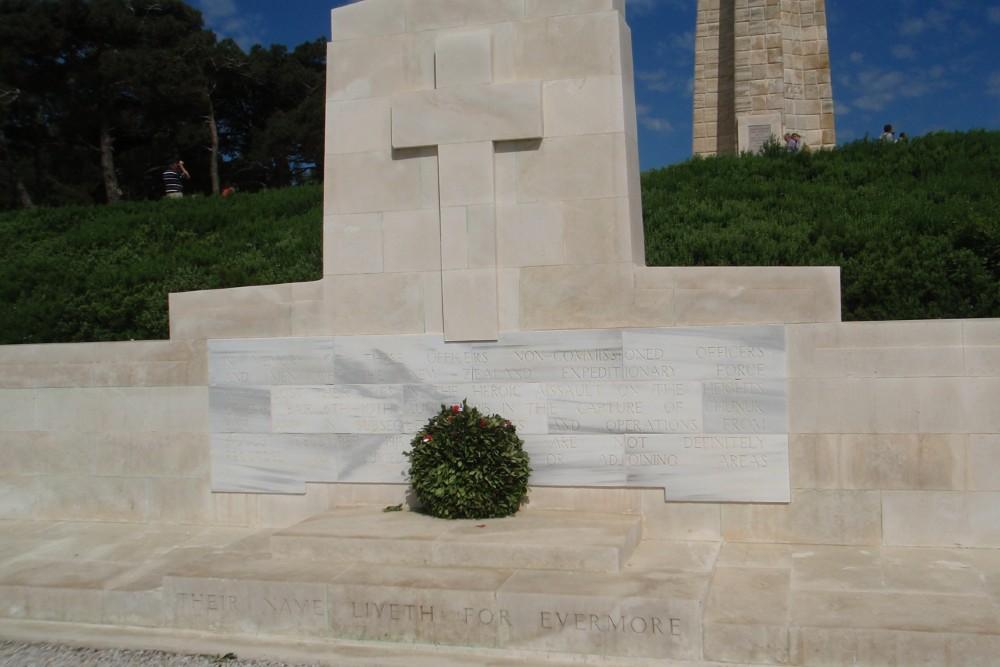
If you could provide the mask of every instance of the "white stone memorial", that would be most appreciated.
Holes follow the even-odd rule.
[[[618,0],[583,3],[472,1],[421,6],[397,1],[371,0],[334,10],[328,81],[325,244],[325,274],[377,289],[393,276],[407,276],[422,292],[424,309],[435,309],[427,330],[443,333],[446,341],[496,340],[500,332],[530,328],[519,313],[521,300],[540,292],[529,269],[544,267],[552,272],[548,284],[596,288],[627,273],[643,253],[637,141],[629,34]],[[580,268],[601,265],[601,276],[582,277]]]
[[[783,326],[731,327],[510,333],[493,343],[446,343],[438,336],[400,336],[209,341],[208,355],[212,434],[213,490],[223,492],[304,493],[306,482],[405,483],[410,439],[441,406],[468,402],[482,410],[511,419],[524,439],[533,466],[532,485],[542,486],[663,488],[668,501],[789,502],[785,334]]]
[[[329,59],[325,247],[325,272],[331,281],[354,281],[361,294],[371,285],[372,301],[357,305],[362,311],[397,310],[393,302],[378,299],[388,276],[421,287],[428,320],[422,337],[402,326],[386,335],[209,342],[213,478],[215,492],[304,493],[308,482],[404,483],[409,439],[442,404],[464,400],[515,421],[535,465],[532,485],[663,488],[667,500],[786,502],[790,499],[784,331],[780,328],[644,330],[662,324],[663,310],[642,305],[657,290],[640,287],[637,271],[644,255],[630,35],[620,0],[426,3],[368,0],[334,10]],[[702,356],[707,349],[759,351],[766,360]],[[598,329],[585,327],[593,315],[630,312]],[[525,321],[524,304],[533,302],[549,325]],[[567,315],[575,331],[558,330],[559,310]]]
[[[820,267],[645,267],[630,38],[622,0],[364,0],[335,9],[329,50],[323,280],[170,295],[170,341],[0,346],[0,636],[18,639],[137,645],[288,661],[367,665],[628,665],[857,667],[994,665],[1000,646],[1000,320],[840,323],[840,270]],[[750,60],[766,58],[777,101],[745,98],[744,118],[787,106],[811,147],[832,143],[832,108],[820,107],[828,74],[824,4],[810,0],[699,0],[696,135],[737,145],[735,115],[724,119],[726,86],[755,95]],[[513,518],[451,522],[388,508],[407,502],[404,453],[414,433],[439,406],[464,400],[514,420],[532,458],[528,504]],[[763,139],[768,118],[749,118],[739,142]]]

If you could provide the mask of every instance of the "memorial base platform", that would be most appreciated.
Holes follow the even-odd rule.
[[[526,510],[512,519],[445,522],[407,512],[350,509],[326,513],[280,531],[75,522],[0,522],[0,636],[9,638],[264,657],[314,664],[355,665],[658,665],[948,666],[993,665],[1000,648],[1000,551],[641,540],[639,516]]]

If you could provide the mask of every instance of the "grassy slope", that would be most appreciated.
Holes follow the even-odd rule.
[[[698,159],[643,175],[647,260],[650,265],[840,265],[842,270],[845,319],[903,319],[1000,316],[1000,132],[933,134],[903,145],[857,142],[834,152],[790,155],[778,150],[773,155]]]
[[[111,207],[76,207],[41,209],[0,216],[0,343],[115,340],[167,337],[167,295],[171,292],[319,279],[321,275],[322,188],[310,187],[236,196],[230,199],[194,198],[178,201],[140,202]]]
[[[859,142],[832,153],[698,159],[643,175],[648,262],[652,265],[843,265],[845,319],[885,319],[1000,316],[1000,132],[934,135],[896,146]],[[112,207],[44,209],[0,214],[0,343],[11,343],[166,338],[168,292],[319,279],[321,272],[321,188],[303,187],[227,199],[194,198],[181,201],[141,202]]]

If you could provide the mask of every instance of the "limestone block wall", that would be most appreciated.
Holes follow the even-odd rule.
[[[492,331],[522,329],[517,303],[526,286],[525,267],[549,267],[548,275],[571,276],[581,264],[601,266],[611,280],[634,264],[644,264],[644,254],[630,33],[623,14],[623,0],[468,0],[462,3],[421,0],[369,0],[333,11],[333,39],[328,50],[326,194],[324,226],[324,275],[351,278],[334,283],[340,291],[382,291],[387,284],[412,286],[425,330],[463,338],[490,338],[491,331],[477,331],[476,323],[492,320]]]
[[[836,146],[835,120],[825,0],[783,0],[781,4],[781,27],[784,85],[784,127],[786,132],[798,132],[810,148],[832,148]]]
[[[518,286],[500,306],[511,330],[534,330],[691,325],[840,322],[840,270],[834,267],[638,267],[617,264],[523,267],[517,270]],[[197,340],[231,338],[417,333],[441,333],[442,309],[441,298],[424,299],[424,283],[411,273],[329,277],[320,281],[171,294],[169,299],[171,340]]]
[[[70,519],[132,522],[199,522],[210,518],[208,487],[207,393],[204,344],[185,342],[145,342],[57,345],[0,346],[0,517],[8,519]]]
[[[796,325],[788,326],[791,501],[790,505],[661,505],[652,495],[642,500],[647,534],[669,537],[691,537],[742,542],[867,545],[1000,547],[1000,374],[1000,320],[967,320]]]
[[[833,148],[836,144],[825,0],[699,0],[696,34],[696,53],[693,150],[695,154],[708,155],[733,153],[747,147],[739,145],[739,125],[758,118],[778,117],[773,130],[779,134],[798,132],[810,148]]]
[[[45,345],[0,346],[0,520],[68,520],[147,524],[284,526],[338,504],[377,504],[387,498],[399,503],[404,492],[399,488],[311,485],[305,496],[267,496],[210,493],[210,464],[206,346],[203,340]]]
[[[967,320],[845,324],[791,327],[789,342],[791,378],[789,386],[791,430],[797,434],[791,443],[793,480],[800,507],[780,514],[766,508],[730,513],[730,536],[782,540],[782,532],[800,533],[808,523],[852,543],[902,545],[1000,547],[1000,343],[1000,320]]]
[[[740,542],[979,547],[1000,548],[1000,378],[1000,320],[793,324],[788,326],[790,438],[792,501],[789,505],[664,504],[662,491],[536,488],[531,495],[532,507],[642,513],[647,537]],[[284,526],[333,506],[400,503],[405,492],[401,486],[309,484],[305,496],[210,494],[205,351],[203,342],[164,342],[0,347],[0,519],[87,520],[143,523]]]
[[[643,513],[648,537],[827,544],[1000,545],[1000,476],[1000,321],[840,323],[839,268],[644,267],[642,245],[630,48],[620,0],[368,0],[339,9],[331,48],[324,280],[170,295],[170,342],[0,347],[0,519],[83,520],[147,523],[283,526],[338,505],[398,503],[406,492],[401,486],[309,484],[305,496],[210,494],[206,339],[445,332],[447,274],[456,272],[485,295],[478,270],[495,272],[495,320],[502,331],[769,323],[788,324],[792,497],[791,505],[664,504],[661,491],[534,488],[532,506]],[[722,53],[715,65],[715,99],[731,90],[734,111],[736,66],[776,71],[768,43],[771,22],[780,21],[784,118],[813,115],[786,94],[801,70],[804,96],[812,96],[810,71],[823,71],[821,56],[785,45],[786,35],[822,41],[822,2],[768,2],[701,0],[698,19],[717,17],[720,30],[699,29],[699,48]],[[428,99],[470,106],[494,139],[480,140],[477,124],[430,123],[434,136],[411,138],[428,128],[394,124],[393,109],[428,108]],[[737,54],[736,10],[751,33]],[[512,104],[508,116],[483,110],[483,101]],[[537,110],[541,127],[519,112],[526,108]],[[471,306],[461,317],[474,321],[482,314]]]

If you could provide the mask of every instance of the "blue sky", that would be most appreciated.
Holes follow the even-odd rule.
[[[937,130],[1000,129],[1000,0],[827,0],[838,136],[841,142],[878,134],[886,122],[913,136]],[[691,154],[691,98],[696,0],[629,0],[628,14],[633,33],[642,168],[646,169],[682,161]],[[292,46],[317,37],[329,38],[329,9],[346,3],[340,0],[190,0],[204,12],[207,25],[221,35],[232,37],[243,45],[280,43]]]

